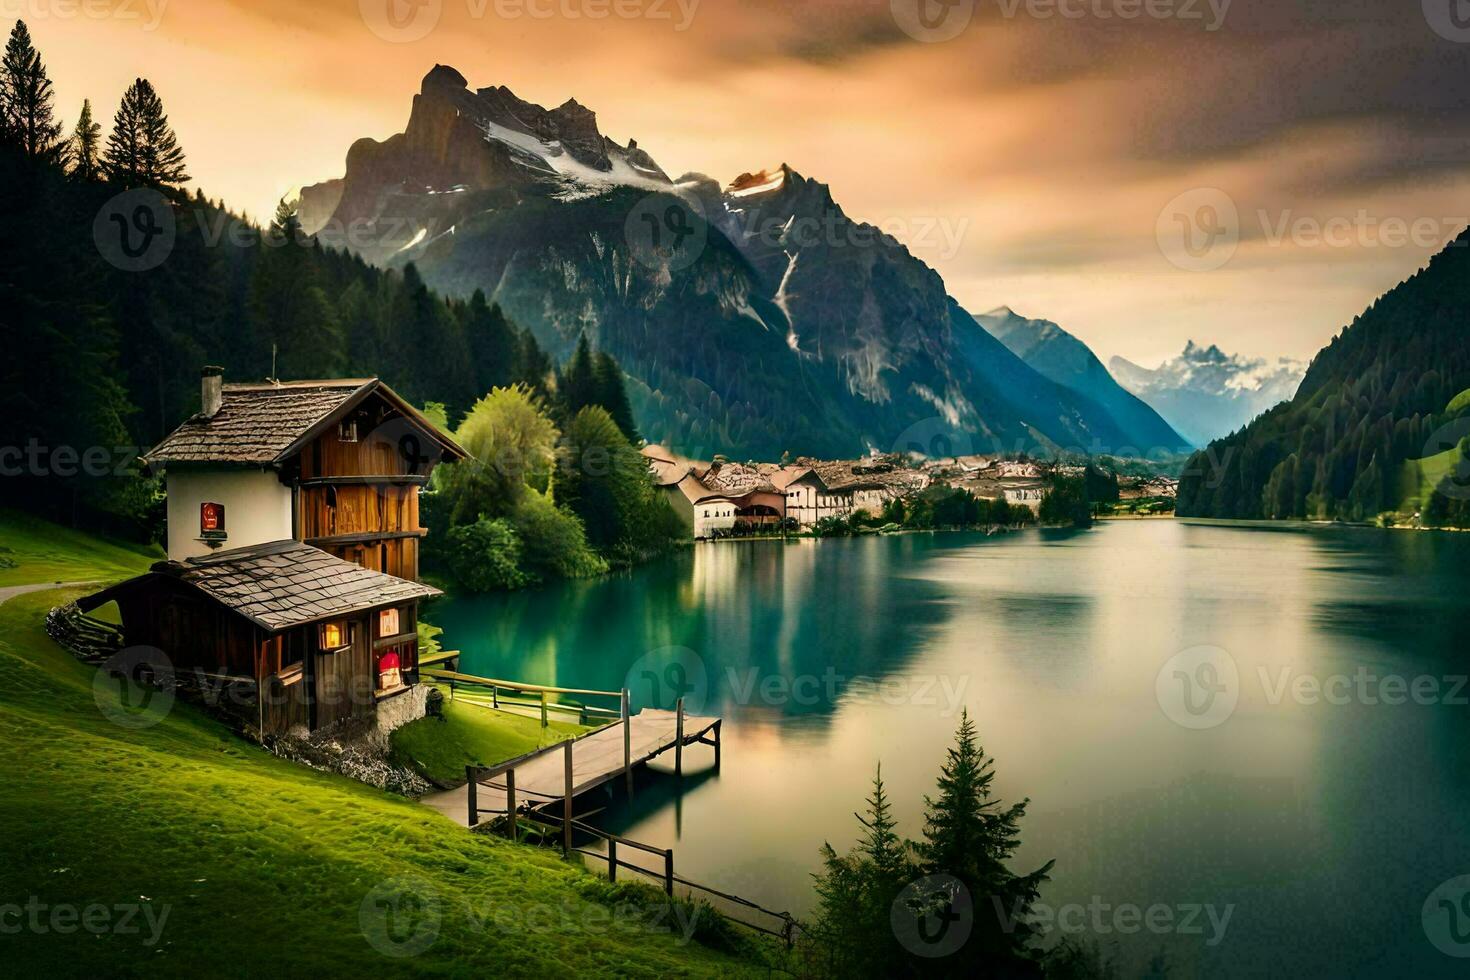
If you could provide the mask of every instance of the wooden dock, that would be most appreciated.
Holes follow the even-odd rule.
[[[622,776],[631,786],[632,770],[673,749],[676,772],[681,772],[683,747],[697,743],[713,746],[717,766],[720,758],[720,718],[687,715],[680,710],[645,709],[631,717],[490,768],[470,770],[465,786],[425,796],[420,800],[462,826],[473,827],[486,818],[534,807],[550,810],[566,808],[569,786],[572,799]]]

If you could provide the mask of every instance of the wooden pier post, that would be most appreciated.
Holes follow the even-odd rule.
[[[467,823],[471,829],[476,825],[478,818],[477,795],[477,780],[478,774],[475,766],[466,766],[468,808]]]
[[[609,839],[608,846],[609,880],[615,882],[617,871],[617,844],[616,840]]]
[[[513,768],[506,771],[507,810],[509,838],[514,842],[518,839],[518,823],[516,813],[516,801],[515,772]]]
[[[563,825],[563,842],[564,856],[569,856],[572,850],[573,794],[573,740],[565,741],[564,762],[565,783],[564,788]]]
[[[623,743],[625,779],[627,792],[631,798],[633,792],[633,774],[631,766],[631,726],[630,691],[625,687],[621,692],[621,711],[623,727]]]
[[[714,764],[716,769],[720,768],[721,756],[721,747],[722,743],[721,734],[721,729],[722,721],[718,720],[714,723],[713,729],[714,739]]]
[[[499,709],[498,694],[498,686],[491,684],[492,700],[492,705],[495,709]]]
[[[665,852],[665,890],[667,895],[672,896],[673,894],[674,877],[673,866],[673,851],[671,849]]]
[[[681,696],[676,702],[676,735],[675,758],[675,775],[682,776],[682,754],[684,730],[684,700]]]
[[[541,727],[544,729],[548,727],[547,691],[540,691],[540,717]]]

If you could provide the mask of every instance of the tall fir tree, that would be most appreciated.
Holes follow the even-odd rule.
[[[107,141],[104,159],[105,170],[110,177],[131,186],[165,186],[188,182],[183,151],[164,111],[161,99],[146,78],[137,78],[124,94]]]
[[[80,115],[67,149],[67,165],[71,174],[79,179],[90,180],[97,178],[100,173],[101,126],[94,121],[89,98],[84,100]]]
[[[294,207],[283,199],[264,238],[251,283],[250,308],[253,330],[261,346],[274,345],[278,352],[276,376],[288,379],[337,377],[343,366],[343,347],[335,310],[328,301],[311,254],[316,248],[314,241],[302,234]]]
[[[0,102],[3,106],[5,140],[30,157],[49,161],[57,158],[61,150],[60,137],[62,125],[54,119],[52,84],[25,23],[17,19],[8,40],[0,66]]]
[[[605,409],[630,443],[637,445],[640,440],[624,381],[623,372],[613,357],[605,352],[598,352],[594,362],[593,385],[596,403]]]
[[[596,403],[596,381],[594,375],[594,363],[587,337],[583,332],[572,356],[558,376],[557,383],[557,398],[558,408],[564,424],[583,408]]]
[[[938,781],[938,799],[926,797],[926,822],[918,851],[925,873],[951,875],[968,889],[975,914],[974,933],[958,955],[974,965],[994,966],[1029,960],[1036,930],[1029,922],[1039,890],[1054,862],[1024,876],[1014,875],[1006,864],[1020,844],[1019,823],[1030,800],[1007,806],[992,797],[993,762],[979,745],[975,727],[965,710]]]
[[[813,876],[819,905],[811,931],[818,944],[814,956],[822,962],[816,972],[837,976],[889,977],[903,975],[906,956],[891,926],[892,904],[918,873],[913,861],[913,845],[899,836],[878,766],[865,814],[854,814],[864,830],[854,850],[841,856],[826,842],[821,849],[823,870]]]
[[[463,310],[464,326],[474,363],[476,387],[482,393],[520,381],[532,381],[517,375],[519,340],[516,327],[506,318],[499,305],[490,306],[482,289],[476,289]]]

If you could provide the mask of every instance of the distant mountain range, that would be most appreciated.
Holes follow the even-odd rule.
[[[1023,318],[1006,306],[974,317],[978,323],[1030,366],[1049,379],[1089,398],[1105,410],[1136,439],[1137,456],[1162,448],[1171,451],[1203,443],[1188,441],[1145,401],[1121,387],[1089,347],[1052,321]]]
[[[1243,426],[1269,408],[1292,397],[1306,372],[1306,364],[1290,359],[1250,359],[1222,352],[1218,346],[1202,347],[1189,340],[1182,354],[1150,370],[1116,355],[1110,362],[1111,375],[1125,388],[1147,402],[1192,444],[1200,447]]]
[[[783,165],[742,175],[726,187],[699,173],[671,179],[634,140],[622,145],[600,134],[594,113],[572,100],[552,110],[523,101],[503,86],[473,90],[455,69],[437,65],[424,79],[404,132],[383,141],[360,139],[348,150],[345,177],[304,189],[299,216],[306,230],[385,268],[414,263],[428,285],[454,297],[481,290],[557,358],[566,357],[584,332],[594,346],[615,356],[626,372],[639,428],[648,438],[687,453],[776,458],[783,452],[843,456],[873,449],[929,452],[1076,449],[1109,452],[1178,442],[1158,416],[1099,379],[1049,375],[1013,352],[949,296],[939,275],[878,228],[847,217],[826,186]]]

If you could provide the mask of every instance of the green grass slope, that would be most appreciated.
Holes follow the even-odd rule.
[[[14,510],[0,509],[0,549],[0,587],[25,584],[122,579],[142,573],[154,562],[164,557],[162,550],[121,542],[110,542]]]
[[[443,718],[424,718],[402,727],[391,735],[394,754],[439,785],[456,785],[465,782],[465,766],[490,766],[580,734],[588,729],[574,724],[552,721],[543,730],[538,719],[467,703],[445,700]]]
[[[41,623],[46,609],[82,592],[72,588],[26,594],[0,606],[0,735],[7,745],[0,757],[0,820],[6,829],[0,851],[0,925],[5,925],[5,972],[16,976],[601,975],[638,976],[740,974],[755,966],[681,938],[659,895],[644,886],[612,885],[548,852],[468,833],[416,803],[277,759],[182,703],[151,727],[131,728],[109,719],[126,709],[114,687],[95,692],[95,675],[46,638]],[[97,579],[105,568],[77,560],[68,574]]]

